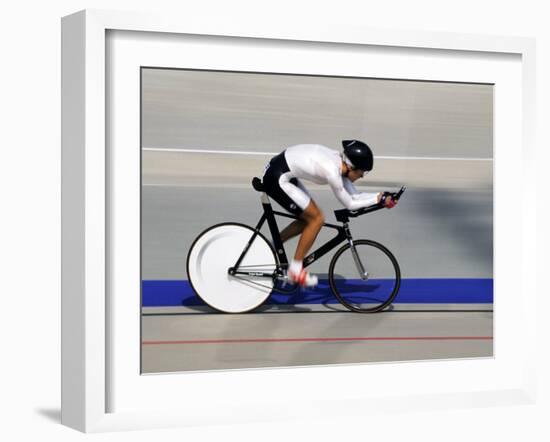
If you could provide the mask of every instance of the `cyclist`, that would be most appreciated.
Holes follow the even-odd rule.
[[[373,154],[368,145],[358,140],[342,140],[343,151],[339,152],[322,145],[314,144],[302,144],[289,147],[271,159],[264,169],[263,182],[266,193],[285,209],[300,217],[285,228],[280,234],[283,242],[301,234],[294,257],[289,265],[288,274],[289,280],[303,286],[316,286],[319,278],[308,273],[303,267],[303,259],[311,248],[324,222],[324,215],[300,180],[304,179],[319,184],[328,184],[339,201],[350,211],[376,204],[383,200],[384,207],[391,208],[397,203],[390,197],[386,197],[383,193],[359,193],[352,183],[373,169]]]

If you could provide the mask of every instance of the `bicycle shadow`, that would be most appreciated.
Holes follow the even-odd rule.
[[[328,274],[317,274],[320,283],[314,288],[304,288],[298,287],[287,289],[289,293],[281,293],[277,291],[272,291],[264,304],[254,309],[251,313],[284,312],[318,312],[320,305],[329,310],[341,312],[348,310],[339,303],[333,292],[328,280]],[[372,295],[381,289],[387,289],[385,281],[372,280],[367,284],[360,280],[350,280],[336,273],[335,278],[338,291],[351,303],[379,303],[385,300],[376,298]],[[181,302],[183,306],[193,311],[203,313],[221,313],[205,304],[194,292],[187,295]]]
[[[370,281],[366,284],[362,280],[352,281],[343,279],[336,282],[336,286],[341,296],[351,303],[379,304],[385,302],[387,298],[387,294],[392,292],[394,285],[393,281],[389,282],[383,281]],[[380,295],[380,292],[384,294],[376,298],[376,294]]]
[[[335,296],[329,283],[327,274],[318,274],[320,279],[318,285],[314,288],[296,288],[294,292],[286,294],[272,292],[265,305],[259,311],[264,311],[276,309],[283,311],[320,311],[307,306],[322,306],[326,309],[340,312],[349,310],[341,305]],[[391,287],[388,286],[393,283],[380,280],[371,281],[367,284],[363,281],[359,280],[355,281],[346,279],[341,275],[335,275],[336,284],[339,291],[350,303],[367,303],[378,304],[384,302],[386,298],[385,296],[379,298],[374,295],[382,290],[386,293]]]

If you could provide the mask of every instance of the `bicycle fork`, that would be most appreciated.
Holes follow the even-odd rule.
[[[357,250],[353,242],[350,231],[347,223],[345,222],[344,227],[352,255],[359,275],[362,280],[368,280],[368,273],[365,269],[361,260],[357,252]]]

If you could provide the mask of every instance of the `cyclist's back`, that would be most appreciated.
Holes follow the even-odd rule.
[[[304,179],[319,184],[327,184],[332,181],[337,180],[341,180],[340,172],[341,162],[341,156],[339,152],[319,144],[301,144],[289,147],[285,151],[285,156],[292,176],[300,179]]]

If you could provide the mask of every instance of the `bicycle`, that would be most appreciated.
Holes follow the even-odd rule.
[[[295,215],[274,210],[259,178],[252,179],[252,187],[261,194],[263,213],[255,228],[239,223],[229,222],[217,224],[200,233],[191,246],[187,258],[187,273],[191,287],[203,302],[215,310],[226,313],[243,313],[252,311],[264,303],[272,292],[291,294],[296,288],[297,284],[290,284],[286,272],[288,261],[277,224],[275,215],[296,219]],[[349,229],[349,219],[385,208],[382,202],[378,204],[354,211],[343,209],[333,211],[340,226],[324,222],[323,227],[337,230],[337,235],[307,256],[303,263],[304,267],[309,266],[343,242],[348,242],[335,253],[330,262],[328,275],[330,287],[337,300],[348,309],[355,312],[370,313],[382,311],[392,303],[399,291],[401,276],[399,264],[393,254],[380,243],[365,239],[354,240]],[[274,242],[270,243],[260,231],[266,220]],[[397,201],[405,190],[404,186],[396,193],[384,192]]]

